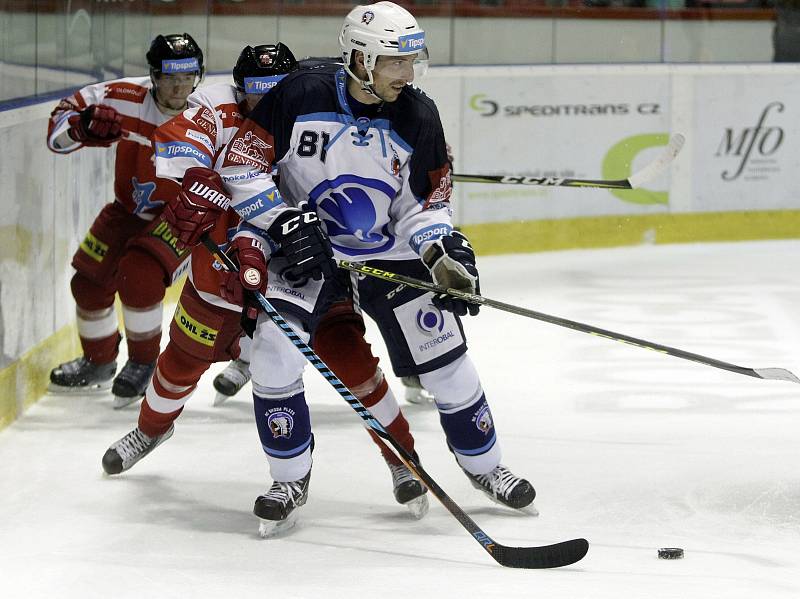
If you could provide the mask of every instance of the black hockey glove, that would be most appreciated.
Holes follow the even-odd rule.
[[[316,214],[312,212],[303,212],[296,208],[288,208],[279,215],[266,232],[280,248],[279,253],[289,262],[280,275],[295,285],[303,285],[308,279],[319,280],[323,277],[332,277],[336,270],[336,264],[330,242]]]
[[[448,235],[440,238],[425,248],[422,258],[431,273],[434,282],[439,285],[473,294],[480,294],[479,276],[475,263],[475,254],[467,238],[461,232],[454,231]],[[438,308],[450,311],[460,316],[478,314],[481,305],[472,303],[447,295],[442,294],[434,297],[433,302]]]

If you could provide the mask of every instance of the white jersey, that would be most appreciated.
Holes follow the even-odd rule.
[[[450,169],[442,127],[434,103],[420,91],[407,86],[396,102],[353,109],[346,93],[346,74],[337,66],[291,73],[257,106],[229,144],[220,168],[242,218],[263,234],[285,203],[271,178],[271,170],[277,163],[281,174],[281,188],[290,204],[305,202],[317,213],[329,236],[337,258],[352,260],[401,260],[418,258],[425,244],[452,232],[450,203]]]

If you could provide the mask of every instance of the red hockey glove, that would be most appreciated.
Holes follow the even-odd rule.
[[[218,219],[227,209],[231,200],[224,190],[224,184],[219,174],[212,170],[204,167],[193,167],[185,171],[182,183],[182,189],[179,194],[168,202],[163,211],[163,216],[177,238],[178,249],[195,246],[202,236],[213,229]]]
[[[69,127],[68,134],[71,139],[90,147],[107,147],[118,140],[122,133],[122,116],[112,107],[107,105],[100,104],[89,106],[68,118]]]
[[[226,254],[239,266],[239,272],[222,271],[220,294],[226,301],[246,308],[247,316],[251,318],[257,317],[257,304],[248,301],[249,291],[259,291],[264,295],[267,285],[267,263],[261,242],[256,239],[248,237],[239,237],[232,241]]]

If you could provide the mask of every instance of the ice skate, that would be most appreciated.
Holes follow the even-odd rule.
[[[534,488],[527,480],[516,476],[504,466],[499,465],[487,474],[475,475],[464,470],[474,487],[481,490],[497,503],[516,509],[520,509],[531,506],[527,511],[533,515],[539,515],[532,504],[536,494]]]
[[[394,496],[397,502],[406,506],[411,514],[416,519],[422,519],[428,511],[429,505],[427,494],[427,489],[412,473],[404,464],[393,464],[387,460],[386,463],[389,468],[392,478]]]
[[[231,397],[237,394],[250,379],[249,363],[239,359],[231,361],[223,371],[214,378],[213,385],[217,392],[216,396],[213,402],[213,406],[219,406]]]
[[[401,382],[404,388],[404,397],[407,402],[418,405],[423,404],[428,404],[433,403],[434,399],[433,397],[421,384],[418,376],[401,377]]]
[[[128,360],[120,372],[113,381],[112,392],[114,394],[113,409],[119,409],[139,400],[143,397],[154,371],[156,366],[156,362],[148,363],[140,363]]]
[[[300,480],[288,482],[274,482],[267,493],[258,497],[255,502],[253,513],[260,519],[259,534],[262,538],[270,538],[285,532],[294,527],[297,515],[296,509],[306,503],[311,472]]]
[[[82,356],[71,361],[63,363],[51,371],[48,391],[52,393],[83,393],[97,393],[107,391],[111,386],[112,380],[116,371],[116,361],[105,364],[96,364]]]
[[[171,437],[174,431],[174,424],[162,435],[151,437],[144,434],[138,427],[111,445],[102,458],[102,465],[105,472],[110,475],[118,474],[129,469],[159,445]]]

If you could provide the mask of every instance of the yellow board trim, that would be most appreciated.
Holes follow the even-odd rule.
[[[64,327],[31,349],[10,365],[0,370],[0,389],[5,390],[0,395],[0,429],[5,427],[23,413],[25,409],[40,399],[46,391],[49,383],[49,373],[54,366],[75,357],[81,352],[75,323]]]
[[[646,244],[737,241],[800,238],[800,210],[714,213],[696,213],[620,216],[510,222],[467,225],[459,227],[471,241],[476,253],[483,255],[613,247]]]
[[[12,391],[0,393],[0,431],[23,413],[28,407],[40,399],[46,392],[49,382],[49,372],[57,365],[81,354],[81,349],[76,322],[62,328],[32,348],[21,357],[0,371],[0,389]],[[180,295],[186,277],[183,277],[167,289],[164,304],[175,304]],[[120,326],[122,326],[121,310],[119,310],[120,318]]]

